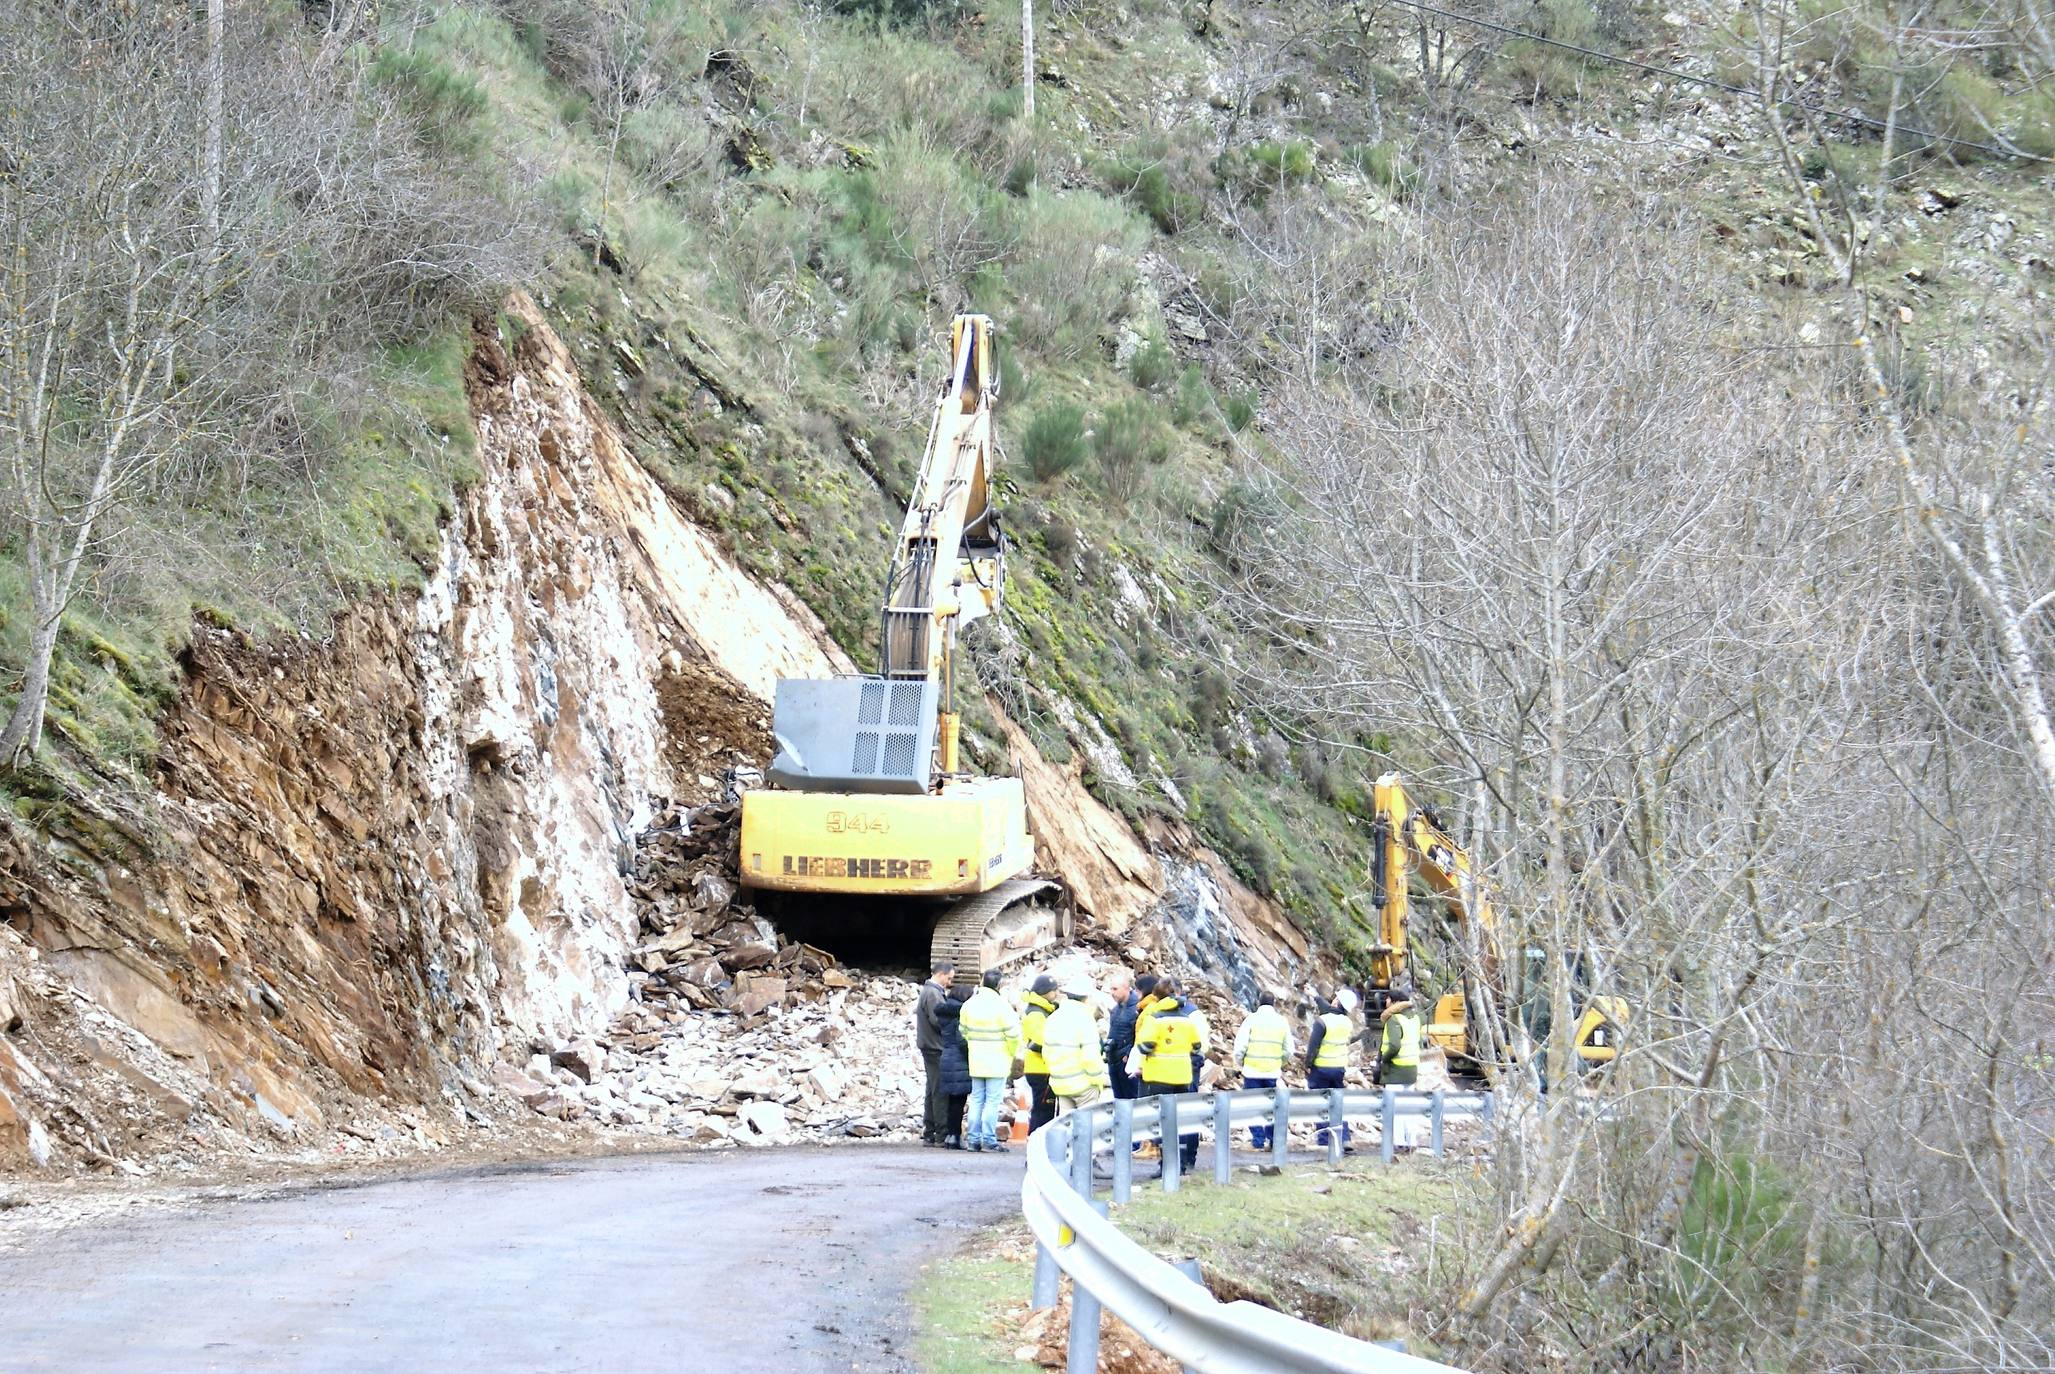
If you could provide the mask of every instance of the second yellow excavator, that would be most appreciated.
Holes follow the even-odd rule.
[[[1410,939],[1415,883],[1444,905],[1451,919],[1471,925],[1477,954],[1460,981],[1436,998],[1426,1028],[1427,1039],[1444,1050],[1452,1071],[1492,1078],[1500,1068],[1471,1036],[1472,990],[1490,994],[1473,999],[1497,1007],[1501,1020],[1546,1006],[1545,967],[1529,971],[1524,960],[1517,980],[1510,975],[1499,946],[1502,933],[1491,882],[1431,810],[1414,802],[1397,773],[1386,773],[1375,781],[1372,802],[1372,902],[1377,914],[1378,938],[1372,948],[1368,1004],[1373,1013],[1397,998],[1418,992],[1411,971]],[[1584,957],[1570,957],[1576,1023],[1572,1044],[1580,1062],[1590,1068],[1614,1060],[1627,1015],[1626,1003],[1618,997],[1589,995]],[[1509,1026],[1501,1026],[1500,1045],[1510,1044]]]
[[[768,786],[743,793],[739,875],[746,885],[821,899],[889,898],[895,907],[922,903],[933,922],[932,955],[954,961],[958,982],[975,981],[983,969],[1018,961],[1070,937],[1069,913],[1047,900],[1061,885],[1035,876],[1023,785],[1019,778],[975,776],[962,768],[954,696],[958,636],[963,627],[1002,609],[1007,544],[993,500],[993,409],[999,390],[994,324],[987,315],[957,315],[950,330],[951,366],[934,414],[920,473],[897,539],[881,612],[881,665],[877,674],[822,680],[780,680],[772,715],[777,752],[767,773]],[[868,920],[862,903],[846,902],[848,921]],[[817,909],[808,926],[824,928]]]

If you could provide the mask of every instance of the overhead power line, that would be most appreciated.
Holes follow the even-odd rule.
[[[1443,19],[1568,51],[1593,59],[1685,83],[1750,97],[1759,97],[1760,92],[1744,86],[1667,67],[1557,39],[1490,20],[1455,13],[1420,0],[1388,0],[1394,4]],[[2055,163],[2055,157],[1944,134],[1878,118],[1860,112],[1823,109],[1815,111],[1823,118],[1880,130],[1895,129],[1897,133],[1974,150],[2004,158],[2032,162]],[[1790,97],[1779,99],[1779,105],[1795,103]]]

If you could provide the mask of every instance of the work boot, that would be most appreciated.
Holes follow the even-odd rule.
[[[951,1135],[942,1142],[943,1147],[951,1150],[962,1151],[965,1147],[960,1137]]]
[[[995,1140],[984,1147],[986,1150],[1004,1153],[1010,1151],[1010,1147],[1005,1143]]]

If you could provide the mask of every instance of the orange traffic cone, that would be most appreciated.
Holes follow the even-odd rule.
[[[1032,1107],[1031,1097],[1026,1084],[1023,1079],[1019,1084],[1012,1103],[1011,1139],[1016,1143],[1025,1141],[1029,1133],[1029,1124]]]

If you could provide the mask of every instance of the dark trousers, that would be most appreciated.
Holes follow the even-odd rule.
[[[1140,1095],[1138,1078],[1125,1072],[1123,1053],[1119,1062],[1109,1056],[1108,1063],[1110,1084],[1113,1097],[1117,1099],[1137,1099]]]
[[[943,1137],[945,1143],[961,1144],[963,1123],[969,1094],[950,1094],[945,1097],[945,1133]]]
[[[1194,1168],[1200,1140],[1199,1134],[1195,1131],[1189,1134],[1179,1134],[1178,1141],[1182,1167],[1187,1173]],[[1141,1095],[1145,1097],[1167,1096],[1192,1093],[1191,1085],[1162,1084],[1143,1081],[1141,1085]],[[1180,1112],[1189,1111],[1196,1116],[1196,1110],[1180,1104]]]
[[[925,1090],[923,1140],[940,1142],[947,1133],[947,1095],[943,1092],[940,1059],[941,1050],[937,1048],[933,1050],[921,1049],[925,1076]]]
[[[1342,1068],[1310,1068],[1308,1072],[1308,1087],[1310,1091],[1322,1092],[1344,1088],[1346,1070]],[[1323,1123],[1318,1130],[1318,1143],[1324,1147],[1330,1143],[1330,1131],[1323,1116]],[[1353,1133],[1345,1120],[1342,1127],[1342,1140],[1345,1146],[1350,1140]]]
[[[1271,1147],[1272,1139],[1271,1128],[1266,1126],[1251,1126],[1251,1144],[1256,1151],[1266,1151]],[[1242,1087],[1247,1090],[1274,1090],[1278,1079],[1274,1077],[1250,1077],[1244,1076]]]
[[[1049,1074],[1025,1074],[1030,1089],[1031,1099],[1030,1130],[1036,1130],[1054,1119],[1056,1111],[1055,1099],[1049,1085]]]

